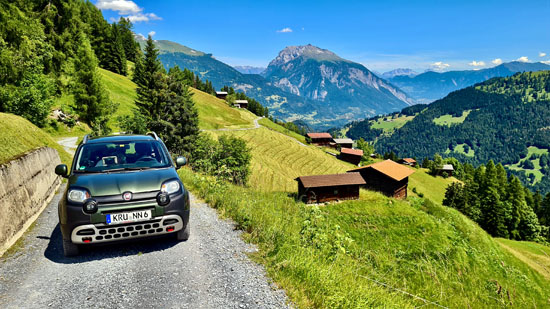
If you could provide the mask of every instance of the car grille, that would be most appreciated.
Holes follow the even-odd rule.
[[[136,238],[159,235],[177,232],[183,228],[183,222],[180,216],[176,215],[166,215],[150,221],[131,223],[113,226],[105,224],[92,224],[79,226],[74,229],[71,236],[72,242],[76,244],[82,244],[97,243]]]

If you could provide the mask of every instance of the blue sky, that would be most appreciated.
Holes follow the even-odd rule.
[[[111,21],[120,16],[132,16],[135,32],[143,34],[154,33],[154,38],[170,40],[213,55],[218,59],[232,65],[266,66],[285,46],[312,44],[332,51],[344,58],[364,64],[369,69],[382,72],[397,68],[411,68],[421,72],[427,69],[448,70],[477,69],[491,67],[501,61],[506,62],[518,59],[533,62],[550,60],[550,0],[540,1],[382,1],[258,1],[196,1],[92,0],[102,11],[107,20]]]

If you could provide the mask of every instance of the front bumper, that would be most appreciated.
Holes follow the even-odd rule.
[[[155,199],[148,199],[134,202],[122,203],[123,202],[105,203],[100,202],[98,212],[94,214],[90,215],[83,213],[81,205],[71,205],[62,201],[59,206],[59,210],[60,228],[64,239],[73,241],[75,243],[88,243],[83,241],[84,236],[90,237],[93,235],[76,235],[77,232],[83,230],[91,228],[94,232],[91,243],[103,242],[142,237],[170,233],[170,232],[158,232],[156,231],[164,226],[160,224],[172,216],[176,216],[182,227],[173,231],[173,232],[186,227],[189,221],[190,210],[189,193],[184,189],[182,193],[170,195],[171,202],[166,206],[159,206]],[[115,226],[106,224],[106,214],[110,213],[123,211],[142,210],[151,208],[153,219],[146,222],[138,222],[130,224],[123,224]],[[111,229],[117,229],[117,233],[98,234],[100,230],[104,229],[107,225],[107,232]],[[141,230],[138,230],[138,236],[134,234],[136,226],[141,226]],[[125,228],[129,226],[133,226],[134,230],[129,231]],[[139,233],[144,230],[148,230],[147,234]],[[151,224],[150,228],[145,228],[145,224]],[[110,235],[113,237],[106,240],[106,235]],[[130,233],[125,237],[121,236],[124,233]],[[159,224],[158,227],[153,228],[153,224]],[[116,234],[120,234],[120,237],[114,238]],[[98,240],[94,237],[104,236]],[[125,231],[118,232],[119,228]],[[154,228],[154,232],[148,232]],[[166,225],[163,229],[166,231]]]
[[[87,244],[102,243],[143,237],[163,235],[176,232],[184,228],[183,219],[178,215],[165,215],[149,221],[132,223],[114,226],[105,224],[91,224],[78,226],[71,232],[71,241],[76,244]]]

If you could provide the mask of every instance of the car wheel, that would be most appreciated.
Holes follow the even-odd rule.
[[[78,245],[74,244],[71,240],[67,240],[63,239],[63,248],[64,256],[68,257],[73,256],[75,256],[79,254],[79,249]]]
[[[181,230],[177,232],[177,240],[182,241],[187,241],[190,235],[190,225],[188,222],[184,229],[181,229]]]

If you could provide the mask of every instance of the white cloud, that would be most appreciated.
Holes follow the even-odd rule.
[[[483,61],[478,61],[480,62],[473,60],[475,61],[470,62],[469,65],[472,66],[477,67],[481,66],[485,66],[485,62]]]
[[[451,66],[447,63],[444,63],[440,61],[438,62],[434,62],[436,63],[431,64],[431,68],[437,71],[442,71],[450,67]]]
[[[101,10],[110,10],[117,11],[120,15],[124,15],[141,12],[143,10],[137,4],[132,1],[124,0],[98,0],[95,6]]]
[[[139,22],[146,22],[152,20],[162,20],[162,18],[153,13],[147,13],[143,14],[141,13],[137,13],[139,14],[131,15],[127,16],[127,17],[130,21],[134,23]]]
[[[491,61],[491,62],[496,65],[499,65],[503,63],[503,60],[501,58],[497,58]]]
[[[133,23],[142,22],[146,22],[152,20],[161,20],[162,18],[158,16],[154,13],[143,13],[143,8],[139,7],[135,2],[127,0],[97,0],[96,7],[102,10],[110,10],[118,12],[119,15],[123,15],[127,18]]]
[[[517,59],[516,60],[516,61],[523,62],[529,62],[529,61],[528,57],[524,56],[521,57]]]
[[[547,54],[543,52],[539,52],[539,57],[545,57]]]
[[[550,60],[545,60],[547,61],[541,61],[542,63],[550,65]]]
[[[289,27],[287,27],[280,30],[278,30],[275,32],[282,33],[290,33],[294,31]]]
[[[151,31],[147,34],[152,37],[155,36],[156,32],[155,31]]]
[[[140,39],[146,40],[147,39],[143,34],[139,33],[137,34],[136,35],[136,36],[142,38]]]

